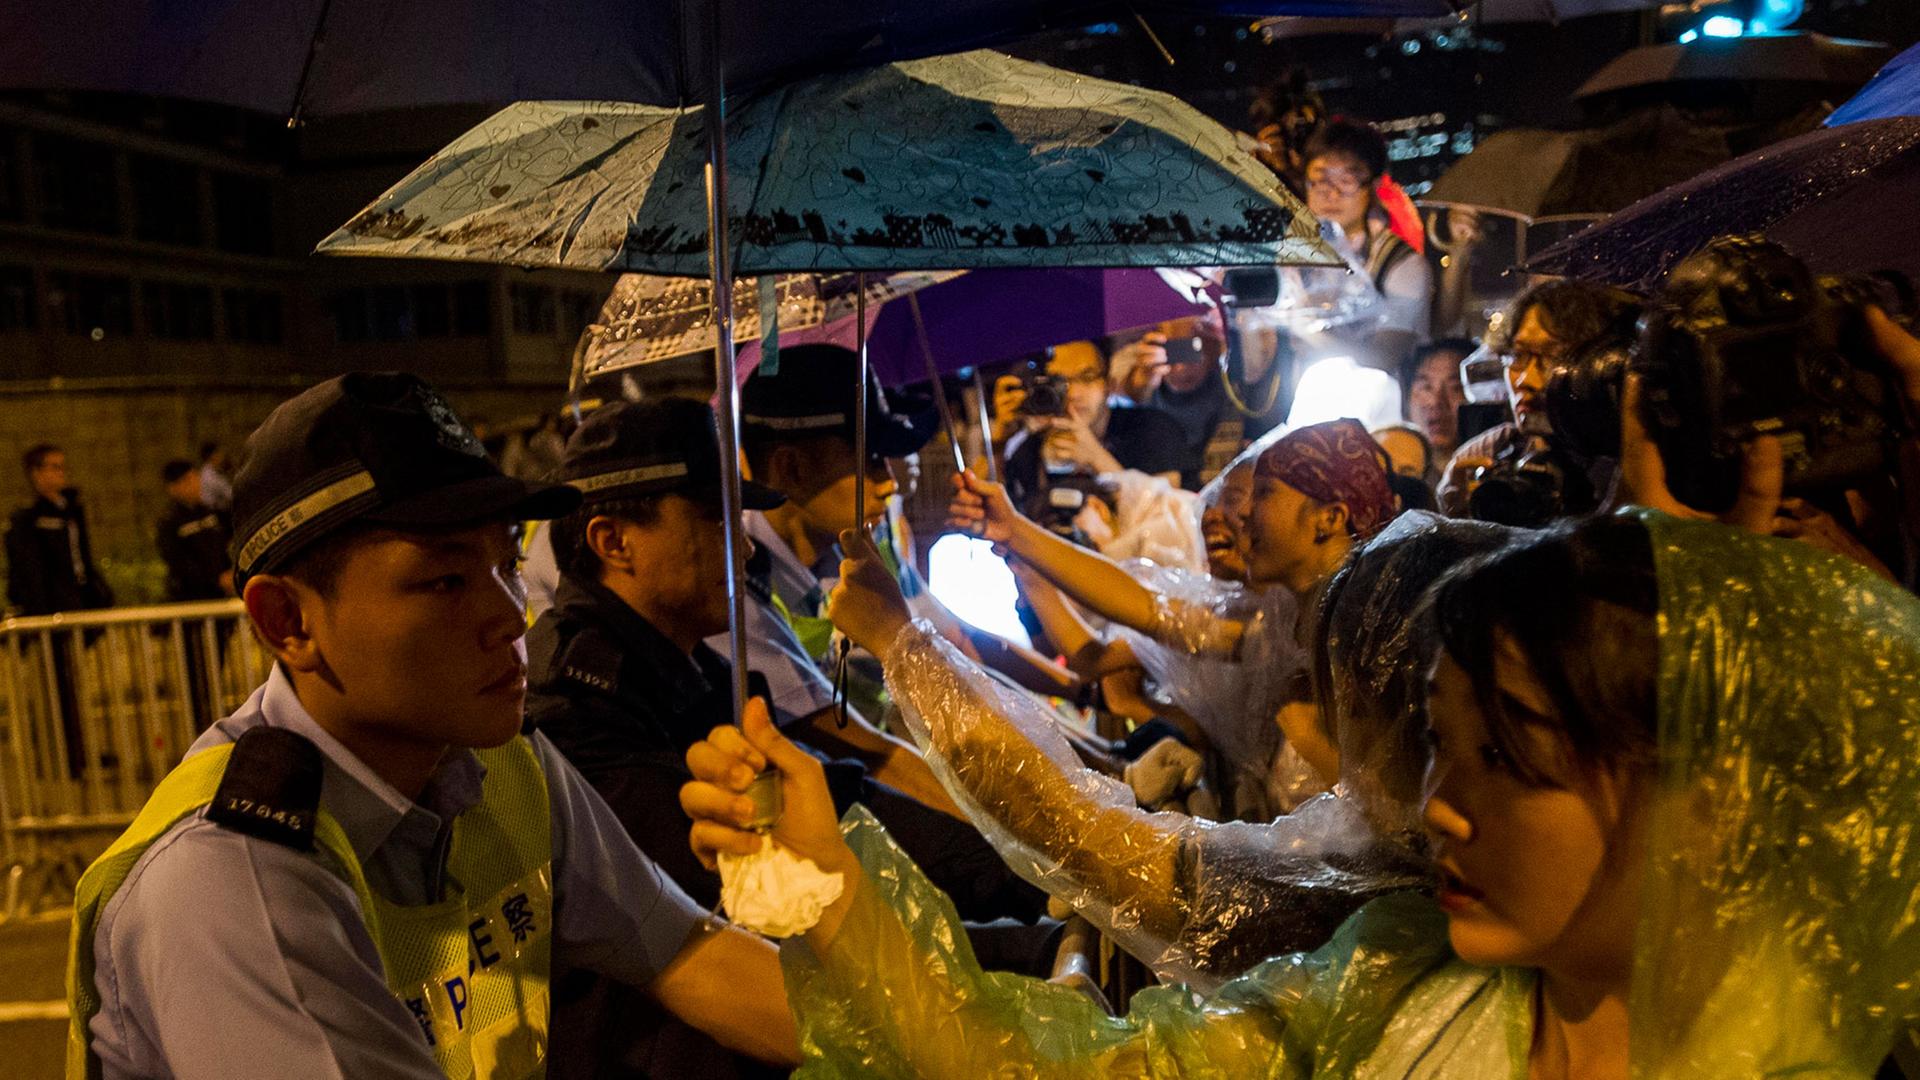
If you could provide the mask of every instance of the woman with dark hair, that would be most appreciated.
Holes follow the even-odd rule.
[[[802,1025],[806,1076],[1752,1077],[1870,1077],[1920,1006],[1920,858],[1910,840],[1920,822],[1920,602],[1852,562],[1722,526],[1647,514],[1588,521],[1518,542],[1457,571],[1433,592],[1433,624],[1441,647],[1425,691],[1431,761],[1423,810],[1442,874],[1437,898],[1402,892],[1368,903],[1319,951],[1273,958],[1203,1000],[1182,986],[1141,991],[1118,1019],[1068,988],[980,973],[953,931],[951,908],[857,809],[841,833],[816,762],[787,746],[757,712],[743,729],[720,728],[689,757],[701,781],[683,792],[702,854],[759,849],[732,806],[745,783],[715,780],[771,762],[785,775],[786,810],[774,840],[845,878],[845,890],[806,936],[785,946],[790,998]]]

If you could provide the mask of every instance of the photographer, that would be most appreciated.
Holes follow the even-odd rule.
[[[1889,580],[1900,580],[1888,565],[1905,563],[1912,578],[1915,519],[1911,481],[1917,463],[1914,418],[1920,415],[1920,342],[1877,306],[1907,299],[1888,277],[1813,277],[1784,248],[1754,237],[1723,237],[1674,268],[1644,335],[1621,394],[1621,496],[1678,516],[1716,520],[1757,533],[1793,538],[1861,563]],[[1756,276],[1772,288],[1763,294],[1744,286]]]
[[[996,381],[994,403],[996,440],[1005,446],[1007,484],[1017,504],[1027,506],[1053,485],[1049,476],[1094,476],[1131,469],[1179,483],[1185,434],[1174,418],[1154,408],[1114,406],[1108,402],[1108,360],[1092,342],[1075,342],[1053,348],[1043,372],[1026,378],[1011,373]]]
[[[1435,495],[1441,512],[1453,517],[1482,516],[1469,504],[1486,471],[1504,463],[1515,463],[1529,453],[1548,450],[1554,433],[1545,407],[1545,389],[1554,370],[1610,336],[1624,335],[1637,309],[1630,297],[1615,290],[1578,281],[1556,280],[1531,286],[1517,297],[1490,336],[1488,347],[1502,356],[1513,420],[1478,435],[1460,446],[1445,469]],[[1538,522],[1505,521],[1509,524],[1542,524]]]

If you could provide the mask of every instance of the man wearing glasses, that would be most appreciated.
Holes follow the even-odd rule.
[[[1022,506],[1048,489],[1047,477],[1066,475],[1098,476],[1129,469],[1164,478],[1178,487],[1187,435],[1173,416],[1157,408],[1114,404],[1109,401],[1108,358],[1095,343],[1082,340],[1052,348],[1045,371],[1061,389],[1043,402],[1030,399],[1029,386],[1016,376],[1003,376],[995,386],[996,436],[1006,432],[1006,473],[1010,495]]]
[[[1551,440],[1552,432],[1543,397],[1552,372],[1593,343],[1611,333],[1634,314],[1630,297],[1604,287],[1568,280],[1555,280],[1534,285],[1516,297],[1489,337],[1488,348],[1502,355],[1512,419],[1460,445],[1447,467],[1435,495],[1443,514],[1465,516],[1478,471],[1517,446],[1537,450]]]

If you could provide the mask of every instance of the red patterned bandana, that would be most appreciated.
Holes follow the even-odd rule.
[[[1349,418],[1302,427],[1283,436],[1258,457],[1256,475],[1278,480],[1320,502],[1344,504],[1347,508],[1350,528],[1355,536],[1364,538],[1375,532],[1394,516],[1396,501],[1387,478],[1383,451],[1359,422]]]

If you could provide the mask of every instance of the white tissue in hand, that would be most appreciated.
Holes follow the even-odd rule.
[[[840,897],[844,887],[843,874],[822,872],[812,860],[800,857],[768,839],[757,853],[743,856],[719,852],[717,859],[721,882],[721,901],[731,923],[770,937],[784,938],[805,932],[817,923],[827,907]]]

